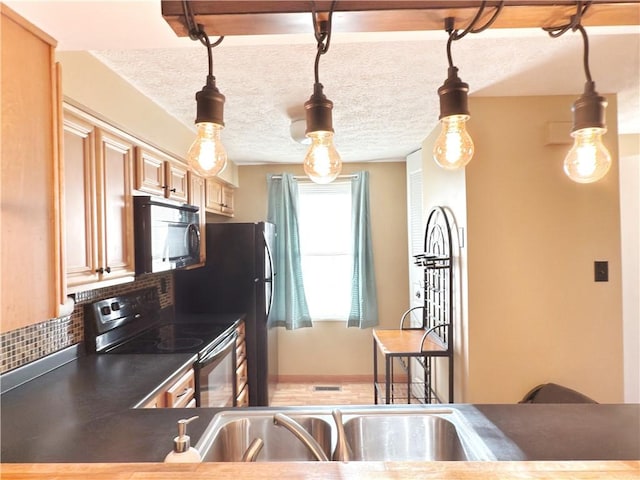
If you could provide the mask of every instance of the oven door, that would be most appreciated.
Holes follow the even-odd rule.
[[[236,333],[235,330],[232,334],[225,338],[223,342],[212,351],[199,360],[197,367],[197,390],[196,394],[197,404],[200,407],[230,407],[235,406],[235,355]]]

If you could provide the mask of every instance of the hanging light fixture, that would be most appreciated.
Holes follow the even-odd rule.
[[[202,25],[196,23],[188,1],[184,0],[183,6],[189,31],[189,35],[192,40],[198,40],[207,48],[208,58],[208,73],[205,86],[195,95],[197,106],[197,113],[195,122],[197,130],[197,136],[187,152],[187,163],[195,172],[204,177],[213,177],[223,171],[227,163],[227,154],[220,137],[221,130],[225,127],[223,116],[225,96],[217,89],[213,69],[212,49],[220,44],[225,37],[221,36],[213,45],[208,36],[204,31]]]
[[[440,114],[439,119],[442,125],[442,130],[435,142],[433,150],[433,156],[436,163],[444,169],[455,170],[466,166],[472,158],[474,153],[474,143],[466,128],[466,123],[470,117],[468,106],[468,95],[469,85],[461,80],[458,76],[458,68],[453,65],[451,50],[451,45],[454,40],[458,40],[468,33],[478,33],[486,29],[494,22],[501,10],[504,3],[503,1],[497,6],[491,19],[480,28],[474,29],[484,10],[486,2],[483,2],[476,15],[468,27],[461,33],[454,29],[454,18],[450,17],[445,18],[445,30],[449,35],[447,43],[448,76],[444,83],[438,90],[440,105]]]
[[[312,181],[323,184],[330,183],[340,174],[342,167],[342,162],[333,142],[334,131],[332,123],[332,113],[333,103],[323,94],[323,86],[319,80],[319,57],[327,52],[330,44],[332,14],[337,0],[333,0],[330,10],[326,20],[319,20],[314,8],[312,12],[315,37],[317,41],[317,50],[314,67],[315,80],[313,93],[304,106],[306,113],[306,136],[311,139],[311,145],[304,159],[304,171]]]
[[[582,7],[582,2],[578,2],[576,15],[572,16],[569,24],[559,27],[544,28],[554,39],[569,30],[578,31],[582,34],[584,48],[583,61],[586,80],[583,94],[575,102],[572,107],[573,117],[573,126],[571,135],[574,139],[574,143],[564,159],[563,167],[566,174],[572,180],[579,183],[592,183],[604,178],[611,166],[611,155],[602,142],[602,137],[607,131],[605,119],[606,99],[598,94],[595,89],[595,83],[592,79],[589,67],[589,51],[588,38],[585,30],[581,23],[581,18],[588,8],[590,3]]]
[[[451,43],[454,38],[453,28],[451,27],[447,44],[447,54],[449,61],[448,76],[444,83],[438,90],[440,102],[440,114],[439,119],[442,125],[442,130],[434,145],[433,154],[435,162],[441,167],[450,170],[462,168],[470,162],[474,152],[474,146],[473,141],[466,129],[466,123],[470,118],[467,93],[469,88],[468,84],[463,82],[458,76],[458,68],[453,65],[451,54]],[[452,24],[454,19],[447,19]]]

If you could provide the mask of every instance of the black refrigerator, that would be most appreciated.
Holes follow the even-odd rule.
[[[275,225],[265,222],[253,223],[209,223],[206,227],[206,263],[204,267],[191,270],[176,270],[175,275],[175,308],[177,313],[245,313],[245,319],[249,396],[249,406],[268,406],[274,391],[278,373],[277,342],[277,329],[269,326],[268,319],[273,297],[273,244],[275,237]]]

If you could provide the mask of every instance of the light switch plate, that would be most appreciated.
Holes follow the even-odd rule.
[[[594,261],[594,282],[608,282],[608,261]]]

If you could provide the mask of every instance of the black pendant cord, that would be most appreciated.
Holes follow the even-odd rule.
[[[476,25],[483,15],[486,5],[486,1],[483,1],[476,14],[467,27],[461,32],[455,29],[454,28],[454,17],[449,17],[445,18],[445,29],[449,35],[447,43],[447,55],[448,63],[450,68],[454,67],[452,58],[451,49],[452,41],[461,39],[469,33],[479,33],[487,29],[495,22],[502,10],[505,2],[503,0],[496,6],[492,15],[482,26],[476,28]]]
[[[592,2],[590,1],[577,1],[576,6],[576,14],[571,16],[571,18],[569,22],[565,24],[557,26],[549,27],[543,27],[542,29],[549,34],[552,38],[556,38],[562,35],[568,31],[577,29],[581,22],[582,16],[586,13],[590,6]]]
[[[315,2],[312,2],[312,14],[314,33],[317,43],[317,51],[314,66],[314,75],[315,83],[319,85],[319,63],[321,55],[326,54],[330,46],[332,26],[332,17],[337,0],[333,0],[329,11],[327,20],[318,22],[316,9],[315,8]]]
[[[589,45],[587,33],[581,23],[582,17],[591,5],[591,1],[586,2],[578,1],[576,8],[577,9],[576,14],[571,16],[570,22],[563,25],[552,27],[543,27],[543,30],[547,32],[552,38],[557,38],[570,30],[574,31],[578,30],[582,34],[584,48],[583,57],[583,66],[587,84],[591,84],[593,83],[589,65]]]
[[[190,40],[198,40],[207,48],[208,56],[208,81],[213,78],[213,58],[212,51],[216,46],[220,45],[225,36],[220,36],[213,44],[204,30],[203,25],[196,23],[194,14],[188,0],[183,0],[183,10],[189,34]]]

